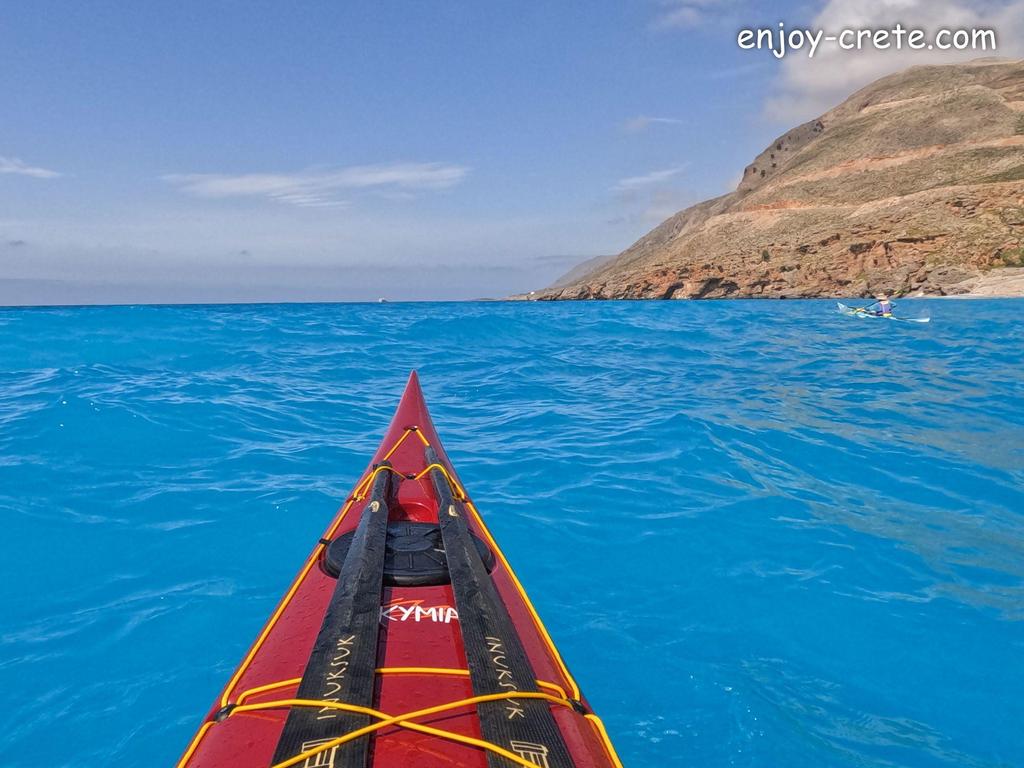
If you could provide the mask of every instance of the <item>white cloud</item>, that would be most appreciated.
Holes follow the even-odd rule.
[[[640,115],[624,122],[622,127],[625,132],[632,133],[641,133],[647,130],[654,125],[676,125],[684,123],[681,119],[664,117],[653,117],[644,115]]]
[[[681,174],[687,169],[687,165],[683,165],[654,171],[642,175],[624,178],[619,181],[611,189],[616,192],[629,192],[648,187],[665,184]]]
[[[195,196],[209,198],[257,197],[302,207],[339,207],[347,205],[347,201],[337,198],[338,193],[371,191],[391,196],[405,197],[416,191],[447,189],[460,183],[466,176],[469,169],[461,166],[438,163],[395,163],[391,164],[356,166],[327,170],[314,169],[290,174],[168,174],[162,179]]]
[[[17,158],[0,156],[0,174],[8,174],[21,175],[39,179],[48,179],[60,177],[61,173],[41,167],[30,166]]]
[[[613,195],[615,216],[607,223],[647,229],[695,202],[693,192],[680,183],[680,178],[688,168],[688,163],[622,179],[610,188]]]
[[[844,51],[835,46],[821,47],[813,60],[799,52],[790,54],[783,62],[779,79],[766,106],[767,116],[790,126],[818,116],[841,102],[858,89],[879,78],[913,65],[951,63],[985,56],[1018,57],[1024,55],[1024,0],[827,0],[816,17],[805,27],[824,30],[826,34],[837,34],[844,29],[861,29],[890,28],[898,22],[906,28],[921,28],[932,34],[940,29],[991,28],[996,30],[999,49],[995,51],[908,51],[883,50]]]
[[[730,7],[735,5],[738,0],[661,0],[662,11],[655,20],[654,24],[655,28],[664,29],[671,29],[675,28],[690,29],[701,26],[707,22],[725,15]]]

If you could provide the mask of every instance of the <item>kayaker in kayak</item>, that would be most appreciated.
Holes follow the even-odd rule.
[[[895,305],[884,294],[880,294],[874,303],[865,307],[850,307],[841,302],[837,302],[837,308],[840,314],[852,317],[863,318],[883,319],[905,323],[930,323],[930,317],[898,317],[894,315]]]
[[[891,303],[886,294],[880,293],[875,296],[876,301],[861,310],[867,313],[882,317],[888,317],[892,315],[895,306]]]

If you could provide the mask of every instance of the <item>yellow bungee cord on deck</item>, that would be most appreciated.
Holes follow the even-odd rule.
[[[222,707],[216,719],[203,724],[177,766],[182,768],[196,751],[204,735],[217,723],[234,715],[263,710],[297,707],[322,707],[363,714],[376,718],[377,722],[351,732],[274,765],[269,768],[289,768],[315,755],[389,726],[401,727],[493,752],[524,768],[535,768],[535,764],[491,742],[412,722],[413,719],[477,704],[513,698],[539,699],[579,712],[580,691],[520,582],[468,495],[445,466],[439,463],[431,463],[418,473],[406,475],[385,464],[376,467],[362,478],[322,540],[316,546],[302,569],[226,687],[221,699]],[[308,699],[287,699],[249,704],[243,703],[248,697],[301,682],[298,678],[257,686],[240,693],[233,704],[230,700],[231,694],[317,560],[328,539],[334,534],[353,505],[365,498],[365,493],[379,473],[390,471],[405,479],[419,480],[435,468],[442,473],[457,500],[467,506],[485,539],[500,560],[533,620],[546,646],[572,691],[572,698],[568,697],[564,689],[556,684],[538,680],[537,685],[559,694],[519,691],[470,697],[394,716],[369,708],[329,701]],[[469,670],[421,667],[377,668],[378,674],[435,674],[469,676]],[[592,725],[615,768],[623,768],[601,720],[596,714],[580,712]],[[425,448],[431,445],[417,426],[407,428],[381,460],[387,461],[411,434],[416,434]]]

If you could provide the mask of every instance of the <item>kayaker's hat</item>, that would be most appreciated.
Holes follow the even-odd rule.
[[[888,296],[884,293],[878,293],[880,294],[876,294],[875,298],[878,300],[886,300]]]

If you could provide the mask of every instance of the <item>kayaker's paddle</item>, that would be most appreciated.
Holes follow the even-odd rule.
[[[326,700],[372,708],[379,630],[388,517],[388,501],[391,471],[378,473],[339,575],[335,589],[295,697],[299,699]],[[366,725],[370,722],[369,716],[331,709],[296,707],[290,711],[274,755],[273,765]],[[369,736],[338,747],[330,764],[334,768],[364,768],[367,763]]]
[[[523,648],[507,609],[472,540],[466,520],[466,506],[454,499],[450,485],[443,472],[435,467],[430,472],[437,501],[439,522],[474,695],[538,691],[535,674]],[[511,698],[477,705],[482,736],[490,742],[525,756],[538,764],[552,768],[571,768],[574,764],[547,703],[540,700]],[[507,768],[509,762],[494,753],[488,753],[489,768]],[[429,445],[424,449],[428,465],[438,465],[438,455]]]

